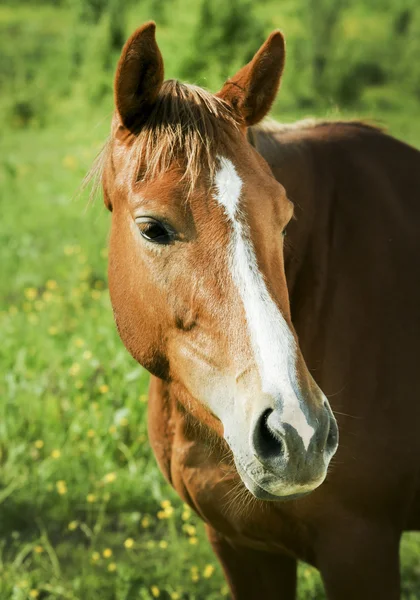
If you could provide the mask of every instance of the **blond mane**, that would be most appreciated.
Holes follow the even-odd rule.
[[[136,164],[138,181],[149,181],[158,177],[175,162],[183,171],[182,179],[185,180],[190,191],[194,188],[201,173],[206,170],[212,179],[214,175],[218,155],[223,154],[233,132],[237,129],[238,123],[231,106],[223,100],[199,87],[174,80],[167,80],[163,84],[154,107],[135,135],[135,139],[129,150],[131,160]],[[102,174],[112,150],[112,139],[110,138],[101,151],[85,179],[84,185],[93,183],[93,195],[100,185]]]

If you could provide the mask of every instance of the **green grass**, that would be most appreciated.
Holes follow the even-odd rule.
[[[227,589],[198,519],[179,501],[158,470],[147,442],[146,422],[148,374],[131,359],[118,338],[113,322],[106,281],[106,250],[109,215],[99,200],[87,208],[87,197],[77,195],[78,185],[105,137],[108,126],[107,117],[99,127],[70,126],[64,121],[49,129],[11,130],[2,140],[0,188],[2,218],[0,224],[0,317],[2,340],[0,351],[1,388],[0,443],[0,599],[55,598],[88,600],[165,598],[216,599],[228,594]],[[404,600],[420,597],[420,542],[416,534],[409,534],[403,544]],[[302,564],[300,571],[300,600],[324,598],[317,572]],[[400,130],[407,119],[396,119],[390,130]],[[410,135],[420,141],[420,129]]]

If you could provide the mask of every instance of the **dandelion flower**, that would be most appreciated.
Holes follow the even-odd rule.
[[[215,570],[214,566],[210,564],[207,564],[204,569],[203,573],[203,577],[206,578],[210,578],[213,574]]]
[[[189,539],[189,543],[192,545],[196,545],[198,541],[198,538],[196,537],[190,537]]]
[[[80,371],[80,366],[78,363],[74,363],[70,368],[69,370],[69,374],[72,376],[73,376],[77,375]]]
[[[190,536],[195,536],[196,534],[196,527],[190,524],[184,524],[183,528],[186,533]]]
[[[38,292],[36,288],[32,287],[30,288],[25,289],[24,293],[25,297],[29,300],[33,300],[38,296]]]
[[[181,596],[180,596],[179,592],[175,591],[173,592],[172,592],[170,596],[171,600],[179,600]]]
[[[42,449],[44,446],[44,441],[40,439],[39,439],[34,442],[34,444],[35,448],[40,449]]]
[[[94,503],[96,501],[96,497],[93,493],[89,493],[86,498],[87,502],[90,503]]]
[[[134,546],[134,540],[131,538],[127,538],[124,543],[125,548],[130,549]]]
[[[103,477],[105,483],[111,483],[115,481],[117,477],[117,474],[114,472],[112,472],[107,474]]]
[[[91,429],[90,428],[87,432],[87,436],[88,438],[92,438],[96,436],[95,430]]]
[[[162,540],[161,542],[160,540],[159,546],[160,548],[165,549],[168,547],[168,542],[166,540]]]
[[[111,425],[108,430],[109,433],[112,434],[116,433],[117,429],[115,425]]]
[[[34,598],[35,599],[39,597],[39,591],[35,589],[31,589],[33,590],[30,590],[29,595],[30,598]]]
[[[150,520],[148,516],[145,516],[141,521],[141,526],[146,529],[147,528],[150,526]]]
[[[61,480],[56,482],[56,486],[57,492],[61,495],[65,495],[67,492],[67,486],[65,481]]]
[[[74,341],[74,345],[79,348],[83,347],[85,343],[83,339],[81,338],[76,338]]]
[[[54,459],[56,459],[60,458],[61,454],[61,451],[58,449],[54,449],[51,453],[51,457]]]
[[[76,520],[69,522],[68,527],[68,528],[70,531],[74,531],[78,526],[79,524],[77,520]]]
[[[154,585],[155,586],[151,586],[151,592],[154,598],[158,598],[160,595],[160,591],[158,587]]]
[[[109,386],[105,384],[101,384],[98,389],[101,394],[106,394],[109,390]]]
[[[40,554],[44,552],[44,548],[40,545],[38,545],[34,547],[34,552],[38,554]]]
[[[58,332],[58,328],[55,326],[50,326],[48,329],[48,333],[52,336],[58,335],[57,334]]]
[[[53,290],[57,289],[58,285],[56,281],[51,279],[47,281],[46,284],[47,289],[52,290]]]
[[[97,562],[100,558],[100,556],[99,552],[95,551],[94,553],[93,551],[91,558],[93,562]]]
[[[110,563],[107,568],[108,571],[111,572],[115,572],[117,568],[117,567],[116,563]]]
[[[87,350],[83,352],[83,358],[86,360],[90,360],[92,357],[93,356],[91,351]]]
[[[105,558],[109,558],[111,557],[113,553],[111,549],[110,548],[106,548],[103,552],[103,557]]]

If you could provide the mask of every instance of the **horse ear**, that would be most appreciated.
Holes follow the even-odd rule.
[[[131,130],[138,127],[147,117],[157,97],[163,82],[164,74],[163,60],[155,38],[155,32],[156,26],[154,22],[148,22],[134,32],[124,46],[117,68],[114,87],[115,101],[116,107],[122,122],[125,127]]]
[[[270,109],[277,93],[284,66],[285,56],[285,45],[284,38],[281,32],[277,30],[271,34],[250,62],[237,72],[235,76],[227,80],[222,89],[217,96],[230,103],[246,126],[254,125],[263,119]]]

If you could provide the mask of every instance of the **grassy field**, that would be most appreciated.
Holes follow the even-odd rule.
[[[217,600],[229,594],[199,521],[177,498],[159,472],[147,442],[146,420],[148,375],[126,352],[115,331],[107,289],[106,269],[109,216],[100,199],[88,205],[86,194],[78,194],[82,179],[108,134],[111,106],[108,100],[87,104],[85,90],[90,74],[80,76],[84,86],[67,98],[65,62],[70,33],[64,41],[58,69],[43,56],[48,76],[0,101],[2,129],[0,140],[0,335],[0,600],[54,599],[85,600],[119,600],[162,599]],[[28,35],[63,35],[71,13],[58,13],[50,6],[37,10],[22,5],[19,13],[12,5],[0,8],[0,32],[7,21],[9,36],[20,36],[22,57]],[[366,110],[349,112],[344,116],[375,117],[395,134],[420,148],[420,121],[414,100],[397,96],[391,103],[369,99]],[[405,535],[402,548],[403,600],[420,599],[420,539],[417,534]],[[318,573],[305,565],[300,566],[299,600],[322,600],[324,596]],[[293,69],[285,79],[283,99],[276,106],[276,116],[288,121],[311,112],[301,107],[291,111]],[[177,45],[172,29],[163,27],[161,37],[169,62],[169,77],[176,73]],[[299,31],[299,21],[288,8],[284,17],[292,34]],[[188,24],[193,15],[176,13],[177,24]],[[24,106],[35,112],[23,125],[21,121]],[[109,89],[112,76],[110,71],[99,74]],[[333,106],[327,112],[318,110],[318,116],[337,116]],[[61,73],[61,81],[54,81],[54,73]],[[99,29],[94,45],[101,40]],[[59,93],[65,95],[54,105]]]
[[[106,278],[108,214],[99,199],[91,205],[77,191],[84,174],[105,137],[108,125],[106,118],[99,127],[68,126],[12,132],[2,139],[0,253],[2,268],[0,310],[2,339],[0,365],[2,374],[0,432],[0,574],[0,600],[35,598],[62,598],[88,600],[165,598],[216,599],[228,594],[221,575],[197,518],[179,501],[160,475],[149,449],[145,421],[148,374],[130,358],[116,335],[108,294]],[[406,537],[403,546],[404,599],[420,598],[420,542],[415,534]],[[300,598],[307,600],[324,598],[317,573],[302,564],[300,572]]]

